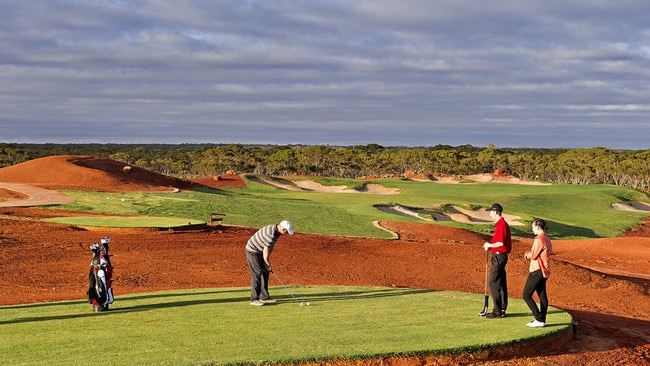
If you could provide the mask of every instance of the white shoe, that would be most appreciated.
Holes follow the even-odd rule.
[[[545,323],[537,320],[534,320],[526,324],[527,327],[535,328],[538,327],[544,327],[545,325]]]
[[[255,300],[250,302],[250,305],[257,306],[263,306],[264,304],[265,303],[259,300]]]

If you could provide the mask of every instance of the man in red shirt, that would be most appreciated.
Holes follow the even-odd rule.
[[[483,246],[484,250],[492,252],[491,264],[489,276],[489,286],[493,301],[493,308],[492,312],[486,314],[484,317],[492,319],[505,317],[508,303],[507,281],[505,268],[508,261],[508,254],[512,249],[510,228],[508,224],[502,216],[503,210],[502,205],[495,203],[489,207],[490,216],[495,223],[495,228],[491,242],[485,242]]]

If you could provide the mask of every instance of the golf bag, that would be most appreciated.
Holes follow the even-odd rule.
[[[89,247],[93,253],[93,258],[90,264],[89,272],[88,276],[89,280],[89,287],[87,291],[88,301],[92,304],[94,312],[99,312],[108,310],[109,304],[113,303],[112,277],[113,269],[110,259],[109,250],[110,237],[105,237],[101,239],[101,245],[96,242]]]

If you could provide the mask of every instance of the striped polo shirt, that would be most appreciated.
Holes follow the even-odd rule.
[[[277,224],[270,224],[259,229],[248,241],[246,247],[246,251],[254,253],[262,253],[265,246],[266,247],[272,247],[281,235],[276,229]]]

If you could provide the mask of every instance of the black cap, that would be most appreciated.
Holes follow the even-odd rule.
[[[504,212],[502,206],[498,203],[493,203],[488,210],[489,211],[496,211],[500,213]]]

